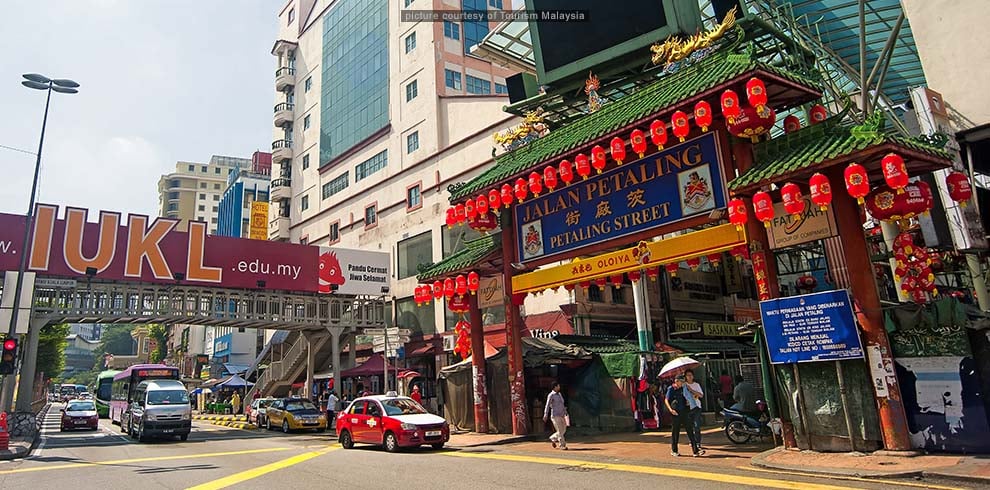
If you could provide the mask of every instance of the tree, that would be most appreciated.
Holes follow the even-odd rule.
[[[72,384],[80,384],[95,389],[97,373],[90,371],[81,371],[74,373],[63,381],[63,383]]]
[[[134,355],[134,341],[131,335],[134,325],[124,324],[122,325],[110,325],[105,328],[102,334],[100,348],[96,351],[101,361],[103,353],[109,353],[115,355]]]
[[[156,347],[153,351],[149,353],[149,363],[158,363],[165,359],[167,354],[167,336],[165,326],[160,324],[153,324],[148,326],[148,332],[149,338],[155,341]]]
[[[44,373],[46,378],[51,378],[59,376],[64,367],[65,361],[64,353],[67,342],[66,337],[69,333],[69,324],[59,324],[57,325],[49,325],[42,328],[39,334],[39,339],[37,355],[36,373]]]

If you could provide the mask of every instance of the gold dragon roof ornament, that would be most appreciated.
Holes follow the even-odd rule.
[[[535,110],[525,112],[523,121],[519,124],[513,127],[494,133],[493,136],[494,141],[502,147],[504,151],[511,151],[523,145],[546,135],[550,132],[549,127],[545,122],[545,113],[543,108],[540,107]]]
[[[599,96],[597,92],[601,85],[599,78],[590,72],[585,84],[585,92],[588,96],[588,113],[593,113],[599,110],[603,104],[604,100]]]
[[[662,43],[655,43],[649,48],[652,52],[652,64],[657,65],[670,65],[686,59],[693,53],[710,47],[732,29],[735,25],[737,8],[733,7],[725,16],[722,21],[714,29],[699,33],[682,40],[674,37],[669,37]]]

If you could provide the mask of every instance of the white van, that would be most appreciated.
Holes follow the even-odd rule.
[[[134,393],[134,400],[128,410],[127,431],[133,438],[143,441],[156,436],[178,436],[183,441],[187,440],[191,427],[192,410],[188,393],[182,382],[177,380],[147,380],[140,383]]]

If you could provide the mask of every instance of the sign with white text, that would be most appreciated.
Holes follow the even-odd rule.
[[[332,293],[344,295],[357,295],[380,296],[387,293],[386,289],[389,285],[389,254],[381,252],[371,252],[360,250],[331,247],[320,247],[319,268],[319,292],[324,293]]]
[[[848,291],[836,290],[769,300],[759,303],[771,363],[776,364],[827,361],[862,358],[864,354],[857,328]]]

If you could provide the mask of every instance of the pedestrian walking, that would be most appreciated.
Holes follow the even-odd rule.
[[[672,416],[671,455],[675,457],[679,456],[678,444],[681,426],[687,428],[689,424],[688,414],[689,410],[686,399],[684,395],[684,387],[685,375],[677,375],[673,383],[667,390],[664,403]],[[688,437],[692,447],[693,452],[697,456],[698,450],[693,431],[687,430]]]
[[[701,445],[701,427],[703,415],[702,410],[702,399],[704,395],[701,385],[695,381],[693,369],[685,371],[684,394],[689,408],[689,412],[688,416],[689,422],[687,429],[694,434],[695,456],[703,455],[705,452]]]
[[[328,429],[332,425],[335,420],[335,413],[338,401],[337,397],[333,391],[330,391],[327,397],[326,409],[327,415],[327,421]]]
[[[561,386],[559,382],[554,382],[551,391],[548,395],[543,418],[544,421],[551,421],[556,431],[549,438],[553,447],[568,450],[565,437],[568,424],[568,415],[566,407],[561,391]]]
[[[235,415],[239,413],[241,403],[241,399],[238,393],[234,392],[232,396],[230,401],[232,408],[232,413]]]

